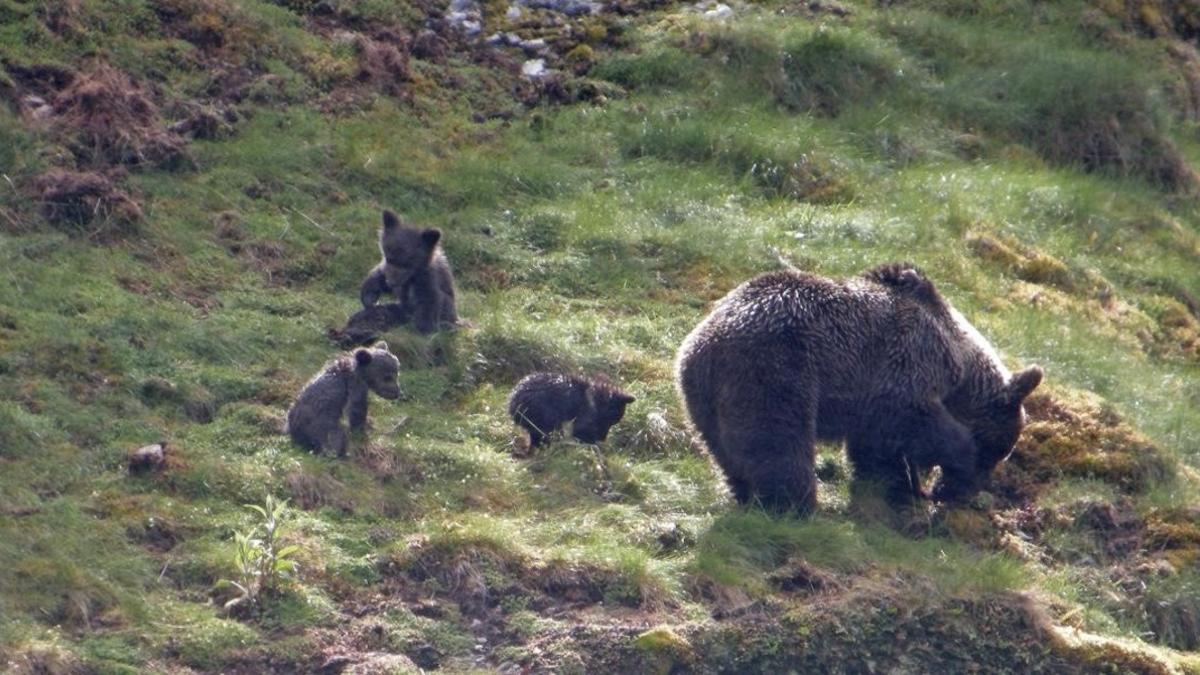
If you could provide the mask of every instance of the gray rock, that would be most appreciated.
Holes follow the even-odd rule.
[[[546,75],[548,71],[545,66],[545,59],[539,58],[527,60],[522,66],[521,71],[523,76],[532,79],[537,79]]]
[[[131,474],[161,471],[165,466],[165,458],[167,443],[164,441],[141,447],[130,454],[128,461],[128,469]]]
[[[595,14],[600,12],[603,4],[589,0],[517,0],[517,4],[530,8],[550,10],[572,16],[578,16],[586,14]]]
[[[482,12],[480,4],[475,0],[452,0],[445,17],[451,24],[459,27],[470,37],[477,36],[482,30]]]

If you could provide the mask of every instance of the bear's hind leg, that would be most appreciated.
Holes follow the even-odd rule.
[[[769,426],[751,423],[746,431],[728,431],[723,434],[722,444],[741,458],[738,463],[746,472],[746,477],[735,479],[748,488],[749,494],[746,498],[739,497],[739,502],[757,501],[766,509],[778,512],[794,510],[807,514],[816,508],[817,484],[814,465],[814,443],[810,435],[789,425]],[[730,480],[737,497],[739,488]]]
[[[750,502],[752,497],[752,491],[749,483],[742,478],[726,475],[726,482],[735,500],[740,504],[744,505]]]

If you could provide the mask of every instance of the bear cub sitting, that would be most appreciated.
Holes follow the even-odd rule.
[[[362,432],[366,426],[369,390],[385,399],[394,400],[401,398],[401,390],[397,380],[399,361],[390,352],[386,343],[381,341],[368,348],[360,348],[329,361],[318,374],[307,383],[287,413],[285,429],[295,443],[314,452],[329,451],[343,458],[346,453],[348,439],[346,430],[341,421],[343,414],[348,418],[350,432]]]
[[[528,432],[531,451],[541,445],[549,434],[559,429],[567,422],[573,420],[572,435],[583,443],[597,443],[606,439],[609,429],[623,418],[626,406],[636,400],[602,375],[590,378],[557,373],[540,372],[526,376],[514,388],[509,397],[508,410],[515,423]]]
[[[360,289],[360,298],[365,309],[373,306],[384,293],[392,293],[405,314],[410,314],[418,331],[423,334],[429,334],[441,328],[452,328],[458,324],[453,276],[448,262],[439,244],[442,234],[437,228],[422,229],[402,223],[397,214],[386,209],[383,213],[383,225],[379,235],[379,245],[383,259],[367,276]]]

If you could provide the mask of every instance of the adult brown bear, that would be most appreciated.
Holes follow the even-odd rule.
[[[932,492],[935,500],[962,501],[977,492],[994,467],[1009,455],[1024,424],[1022,401],[1042,380],[1042,369],[1033,366],[1013,375],[1004,366],[993,348],[940,294],[920,270],[908,264],[890,264],[849,279],[834,280],[794,270],[765,274],[743,284],[724,297],[683,342],[677,358],[677,384],[691,419],[724,474],[735,497],[741,503],[756,500],[771,509],[809,511],[817,505],[813,447],[817,441],[844,441],[856,478],[884,483],[892,501],[922,493],[917,476],[938,465],[943,476]]]

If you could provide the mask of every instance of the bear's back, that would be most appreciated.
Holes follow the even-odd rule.
[[[960,371],[954,346],[954,329],[947,315],[932,309],[925,298],[915,296],[903,288],[864,276],[840,280],[821,277],[794,270],[764,274],[743,284],[717,303],[710,315],[689,335],[680,351],[678,365],[681,382],[704,371],[704,380],[746,377],[752,373],[772,377],[781,372],[815,382],[822,400],[861,401],[882,397],[914,398],[944,392],[954,387]],[[683,370],[698,367],[702,369],[689,376]]]
[[[861,279],[833,280],[797,271],[789,270],[762,275],[741,285],[720,301],[698,331],[708,340],[728,340],[737,342],[784,341],[801,345],[816,357],[828,352],[861,351],[869,349],[876,335],[885,328],[894,312],[894,299],[887,289]]]

